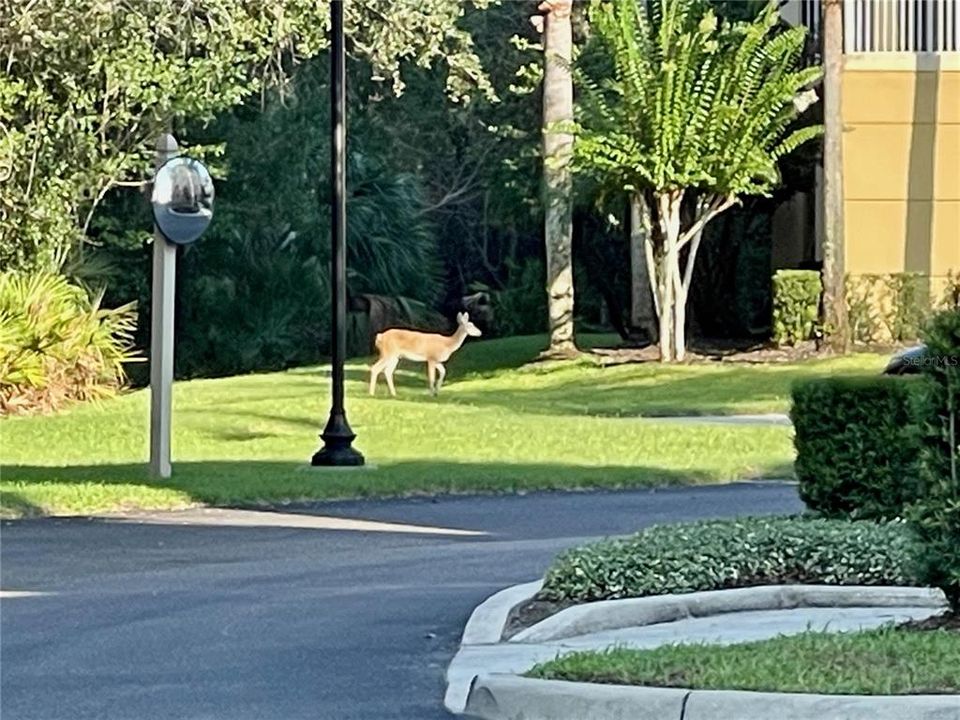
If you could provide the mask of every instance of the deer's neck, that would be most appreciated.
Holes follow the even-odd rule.
[[[466,328],[462,326],[458,326],[457,330],[448,338],[449,347],[451,353],[454,352],[460,348],[464,342],[467,336]]]

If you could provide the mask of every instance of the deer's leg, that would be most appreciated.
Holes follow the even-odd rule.
[[[381,372],[383,371],[385,364],[384,360],[381,358],[371,366],[371,373],[369,385],[369,394],[374,395],[378,378]]]
[[[437,363],[438,378],[435,387],[435,393],[439,393],[445,379],[446,371],[444,365],[441,363]]]
[[[396,369],[399,362],[399,357],[385,361],[384,373],[391,395],[395,397],[396,395],[396,390],[394,384],[393,374]]]
[[[428,385],[432,395],[436,395],[436,377],[437,363],[428,359],[427,363]]]

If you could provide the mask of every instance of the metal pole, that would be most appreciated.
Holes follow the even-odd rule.
[[[346,168],[345,56],[343,25],[343,0],[331,0],[331,167],[331,206],[332,314],[332,401],[329,419],[322,435],[324,446],[312,457],[312,466],[362,466],[365,458],[351,445],[355,437],[347,420],[344,405],[344,372],[346,333]]]
[[[176,260],[176,246],[166,240],[155,224],[154,228],[152,289],[151,294],[150,407],[150,470],[152,477],[169,478],[171,474],[171,424],[174,348],[174,311]],[[157,140],[155,166],[157,170],[178,152],[178,144],[172,135],[164,134]]]

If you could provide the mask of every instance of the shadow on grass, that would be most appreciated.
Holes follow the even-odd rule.
[[[605,381],[602,370],[561,379],[546,387],[512,387],[506,389],[498,385],[485,389],[475,381],[468,389],[449,385],[436,401],[481,407],[499,407],[528,414],[609,417],[655,417],[722,415],[764,412],[786,412],[789,406],[790,388],[793,381],[801,376],[776,377],[747,369],[712,371],[701,375],[663,376],[611,377]],[[397,376],[398,397],[394,401],[421,403],[430,398],[427,389],[406,376]],[[385,388],[378,388],[378,399],[389,399]]]
[[[604,466],[598,467],[554,464],[464,463],[445,461],[405,461],[347,470],[313,469],[304,460],[304,464],[278,461],[216,461],[176,463],[170,480],[151,479],[145,464],[84,465],[61,467],[15,465],[4,468],[4,483],[11,489],[0,493],[0,504],[10,515],[82,514],[120,509],[177,507],[192,503],[236,507],[252,507],[308,500],[447,494],[502,493],[535,490],[576,490],[708,484],[749,478],[721,478],[707,471],[692,470],[682,472],[655,467]],[[764,467],[759,476],[770,478],[791,476],[790,467]]]
[[[496,405],[539,414],[580,414],[614,417],[661,416],[727,414],[766,409],[781,409],[789,403],[790,382],[740,369],[733,371],[715,371],[693,376],[647,376],[632,378],[611,378],[605,382],[601,371],[586,377],[571,378],[547,388],[512,389],[508,394],[469,390],[458,391],[454,397],[459,402],[481,405]]]
[[[43,508],[36,505],[19,492],[0,491],[0,518],[4,519],[14,517],[27,517],[46,514]]]

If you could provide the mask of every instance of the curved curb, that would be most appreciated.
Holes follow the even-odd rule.
[[[461,645],[491,644],[500,642],[510,612],[514,607],[535,596],[542,586],[544,580],[539,580],[509,587],[496,593],[475,608],[467,622],[462,635]]]
[[[542,643],[601,631],[663,623],[690,617],[700,617],[742,611],[791,609],[802,607],[946,607],[942,592],[933,588],[879,586],[777,585],[699,592],[684,594],[592,602],[567,608],[514,635],[508,643]]]
[[[459,650],[447,669],[444,705],[453,714],[467,713],[480,718],[535,718],[610,720],[635,720],[680,718],[693,720],[686,707],[695,693],[699,703],[717,703],[713,714],[701,714],[698,720],[762,720],[873,720],[960,720],[960,703],[955,714],[948,714],[939,704],[954,696],[937,696],[932,707],[920,704],[907,709],[902,705],[904,698],[877,698],[848,696],[841,715],[826,715],[808,700],[823,697],[833,702],[840,696],[800,695],[795,715],[772,712],[783,695],[617,686],[535,680],[513,674],[533,665],[538,641],[554,656],[557,648],[548,642],[594,632],[740,611],[793,609],[799,607],[945,607],[945,599],[938,589],[907,587],[798,585],[766,586],[622,600],[601,601],[568,608],[524,630],[506,642],[501,637],[511,610],[540,591],[542,580],[509,587],[490,596],[473,611],[464,629]],[[741,711],[741,704],[749,702],[764,706],[749,716]],[[872,703],[881,700],[892,709],[881,713]],[[675,715],[673,710],[678,698],[683,711]],[[529,703],[524,699],[527,689],[534,693]],[[558,701],[545,698],[556,690]],[[828,705],[826,711],[835,712],[840,706]],[[861,709],[860,702],[871,703],[868,709]]]
[[[524,678],[510,675],[479,675],[471,687],[465,710],[466,716],[483,720],[584,720],[721,720],[808,720],[812,718],[835,720],[960,720],[960,696],[936,695],[892,696],[865,696],[694,690],[637,686],[604,685]]]
[[[451,712],[457,714],[462,713],[472,685],[470,679],[474,675],[459,672],[458,665],[467,647],[499,645],[511,610],[516,606],[532,598],[540,589],[543,583],[542,579],[536,581],[510,586],[492,595],[474,609],[467,622],[461,640],[460,649],[447,668],[445,675],[447,686],[444,696],[444,706]]]

